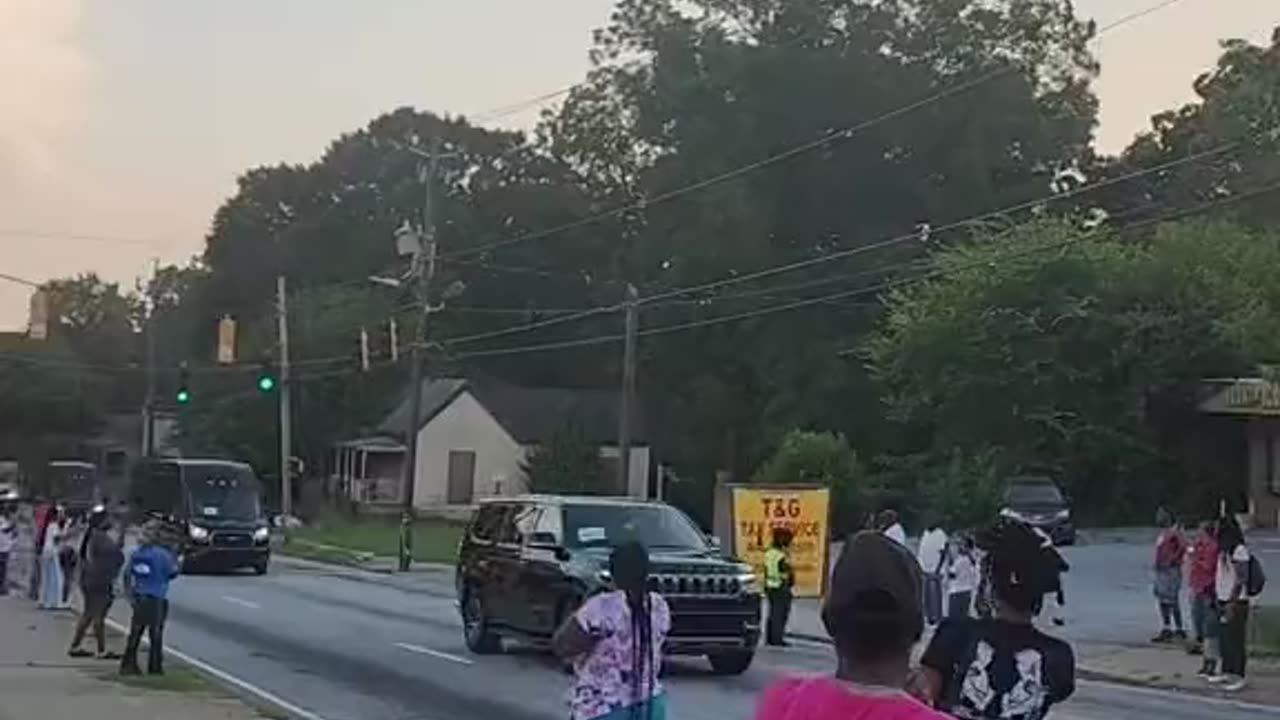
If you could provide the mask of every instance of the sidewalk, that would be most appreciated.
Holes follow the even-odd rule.
[[[163,680],[142,678],[123,683],[116,679],[116,662],[69,659],[65,651],[76,618],[72,612],[41,612],[25,599],[11,595],[0,599],[0,720],[36,718],[92,718],[96,720],[168,720],[179,717],[188,720],[259,720],[265,717],[209,685],[198,675],[171,664],[169,674]],[[111,647],[118,647],[122,639],[108,636]]]
[[[1280,659],[1273,657],[1251,657],[1249,661],[1249,687],[1238,693],[1222,693],[1195,675],[1201,659],[1189,656],[1179,647],[1072,641],[1076,657],[1078,677],[1082,679],[1148,687],[1259,704],[1280,706]],[[826,643],[830,642],[820,617],[820,600],[804,598],[793,602],[789,625],[789,635],[799,639]]]

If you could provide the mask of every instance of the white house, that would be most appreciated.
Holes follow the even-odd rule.
[[[415,474],[414,503],[418,509],[442,509],[470,505],[480,498],[520,494],[528,491],[523,465],[528,453],[570,423],[585,433],[588,440],[598,445],[605,469],[604,488],[615,482],[619,452],[616,442],[620,401],[619,393],[609,391],[522,387],[489,380],[438,379],[425,381],[421,387],[421,426],[417,433],[417,466]],[[341,443],[335,447],[335,478],[348,497],[357,503],[388,504],[398,503],[410,400],[407,396],[381,423],[375,436]],[[651,457],[644,426],[637,412],[633,422],[629,488],[613,488],[615,494],[647,498]]]

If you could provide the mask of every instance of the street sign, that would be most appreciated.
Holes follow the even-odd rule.
[[[829,509],[829,490],[825,488],[773,486],[733,486],[732,501],[734,536],[734,553],[738,558],[754,567],[758,577],[764,578],[764,553],[771,541],[773,528],[783,527],[792,531],[792,542],[789,551],[790,563],[795,575],[794,596],[799,597],[821,597],[825,588],[827,569]]]
[[[229,316],[225,316],[219,321],[218,332],[217,363],[222,364],[233,364],[236,360],[236,332],[237,328],[236,321]]]

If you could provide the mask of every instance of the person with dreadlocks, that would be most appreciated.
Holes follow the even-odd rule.
[[[638,542],[627,542],[616,547],[610,556],[609,569],[615,590],[594,595],[558,629],[552,640],[552,649],[559,657],[573,661],[575,680],[570,699],[573,720],[666,720],[666,698],[658,678],[662,660],[662,647],[671,626],[670,609],[661,595],[648,591],[649,557],[647,549]]]
[[[987,554],[993,616],[984,619],[948,618],[941,625],[922,656],[919,669],[910,685],[914,695],[961,720],[1044,720],[1051,707],[1065,701],[1075,690],[1075,659],[1068,643],[1040,632],[1032,622],[1042,609],[1045,597],[1057,587],[1062,562],[1051,547],[1046,548],[1032,528],[1019,520],[1002,517],[994,526],[978,534],[977,543]]]

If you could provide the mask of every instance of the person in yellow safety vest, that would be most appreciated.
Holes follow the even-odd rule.
[[[772,532],[772,541],[764,556],[765,576],[764,580],[766,595],[769,605],[766,633],[766,643],[772,646],[786,646],[785,633],[792,600],[792,588],[794,584],[794,573],[789,560],[788,552],[792,538],[792,532],[784,527],[775,527]]]

